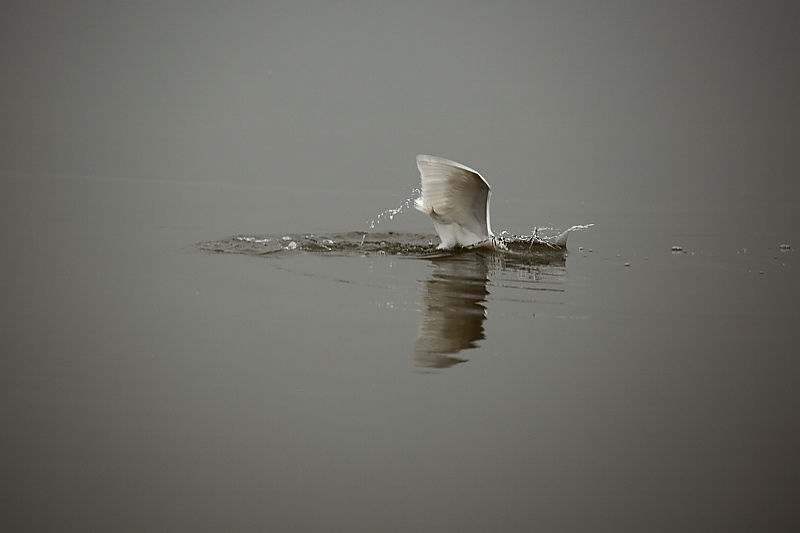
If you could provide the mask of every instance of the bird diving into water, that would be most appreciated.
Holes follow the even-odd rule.
[[[494,235],[491,228],[490,215],[491,188],[488,183],[478,172],[460,163],[429,155],[418,155],[416,159],[421,178],[422,196],[414,201],[416,209],[430,215],[441,241],[438,248],[443,249],[450,249],[458,245],[465,247],[479,247],[483,246],[504,249],[511,238]],[[569,232],[578,229],[583,229],[588,226],[574,226],[552,239],[541,239],[534,235],[524,240],[535,243],[561,247],[565,247]]]

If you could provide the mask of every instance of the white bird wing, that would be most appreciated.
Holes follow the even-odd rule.
[[[448,248],[458,244],[466,246],[477,244],[494,236],[491,229],[489,206],[491,189],[487,181],[477,172],[459,163],[428,155],[417,155],[417,165],[421,176],[422,196],[414,202],[417,209],[430,215],[442,242],[440,247]]]

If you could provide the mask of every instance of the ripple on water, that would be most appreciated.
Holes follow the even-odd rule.
[[[256,236],[240,235],[196,244],[198,250],[216,253],[230,253],[259,256],[271,256],[301,252],[340,255],[402,255],[415,257],[428,258],[457,254],[465,250],[461,249],[443,251],[437,248],[438,240],[435,236],[427,234],[391,232],[351,232],[321,235],[303,234],[260,235]],[[546,241],[535,237],[503,237],[505,250],[488,250],[505,262],[525,264],[530,263],[547,263],[564,259],[567,249],[553,246]]]

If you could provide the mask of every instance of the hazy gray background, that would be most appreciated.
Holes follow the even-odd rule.
[[[420,151],[462,161],[490,177],[499,198],[545,198],[602,201],[663,199],[717,202],[738,195],[797,200],[800,135],[800,34],[797,30],[800,8],[795,2],[345,2],[191,2],[6,2],[0,25],[2,171],[229,183],[267,188],[390,189],[405,187],[417,179],[412,157]],[[374,215],[374,206],[353,206],[331,223],[347,225]]]
[[[798,531],[800,361],[797,357],[800,286],[796,257],[800,241],[800,70],[797,2],[97,2],[4,2],[0,10],[0,313],[3,345],[0,367],[0,527],[9,531],[592,531]],[[413,158],[418,152],[454,159],[483,172],[494,188],[492,211],[495,230],[596,223],[590,231],[573,234],[566,257],[551,265],[505,266],[502,257],[481,261],[291,254],[267,258],[196,253],[195,243],[237,235],[365,231],[378,214],[405,201],[419,181]],[[469,361],[431,374],[415,365],[414,342],[432,310],[461,324],[469,348],[452,355]],[[377,230],[433,233],[429,218],[415,211],[381,223]]]

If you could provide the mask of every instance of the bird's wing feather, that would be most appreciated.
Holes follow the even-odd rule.
[[[422,187],[422,197],[415,202],[418,209],[429,214],[434,221],[441,238],[440,225],[453,225],[467,231],[469,235],[463,235],[460,230],[455,232],[459,244],[466,246],[473,244],[493,236],[489,216],[489,205],[491,189],[488,183],[480,174],[470,168],[455,162],[433,156],[419,155],[416,160],[420,172]]]

